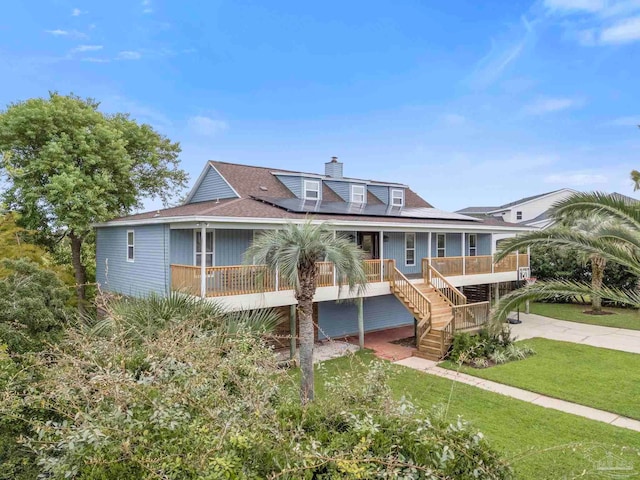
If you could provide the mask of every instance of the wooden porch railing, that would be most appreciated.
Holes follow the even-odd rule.
[[[427,265],[425,272],[425,283],[429,284],[430,283],[451,306],[458,305],[462,305],[467,303],[467,298],[439,272],[431,265]]]
[[[519,267],[529,267],[529,255],[525,253],[509,255],[495,264],[491,255],[460,257],[440,257],[432,258],[430,263],[428,258],[422,258],[422,271],[425,273],[429,264],[443,276],[454,276],[484,274],[508,272],[516,272]]]
[[[488,301],[486,302],[482,302],[470,304],[454,306],[452,310],[453,314],[453,331],[455,332],[468,330],[478,328],[488,323],[490,312],[490,305]]]
[[[419,319],[417,326],[417,343],[419,344],[429,332],[431,328],[431,303],[427,297],[399,270],[395,266],[395,261],[393,263],[389,278],[391,288],[394,292],[408,308],[413,310],[413,315]]]
[[[224,266],[206,267],[205,274],[206,296],[211,297],[291,290],[293,287],[285,276],[280,273],[273,272],[264,265],[235,265],[231,266]],[[201,295],[201,266],[171,264],[171,286],[173,291],[181,291],[193,295]],[[365,260],[363,265],[368,283],[375,283],[389,280],[390,265],[394,260]],[[340,282],[336,276],[334,263],[330,262],[317,262],[319,272],[317,286],[322,287],[337,285],[346,281]]]

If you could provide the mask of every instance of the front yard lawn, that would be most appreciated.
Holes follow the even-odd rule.
[[[640,312],[635,309],[604,307],[604,310],[613,314],[609,315],[593,315],[582,313],[586,310],[591,309],[590,305],[578,304],[544,303],[532,303],[530,310],[531,313],[553,318],[575,322],[618,328],[640,330]]]
[[[489,442],[500,450],[516,471],[518,479],[602,478],[594,471],[593,462],[608,452],[632,464],[635,472],[640,472],[640,457],[637,452],[640,445],[640,433],[530,404],[468,385],[458,383],[401,366],[392,365],[393,374],[389,382],[397,399],[404,395],[427,412],[432,405],[449,403],[448,415],[453,423],[460,414],[484,433]],[[372,353],[359,353],[355,358],[344,357],[325,362],[317,375],[317,395],[323,395],[322,381],[341,371],[363,369],[373,358]]]
[[[459,371],[475,376],[580,404],[640,420],[640,355],[636,354],[572,343],[538,338],[517,342],[534,348],[536,354],[526,359],[482,369],[463,366]],[[457,370],[458,366],[448,360],[441,365],[446,368]]]

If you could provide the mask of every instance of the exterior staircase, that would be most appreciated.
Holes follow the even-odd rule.
[[[413,283],[393,265],[389,273],[389,279],[392,293],[398,298],[417,321],[416,338],[417,350],[413,355],[436,361],[441,360],[447,353],[452,343],[454,331],[476,331],[488,321],[489,315],[489,302],[482,302],[469,304],[466,297],[442,275],[429,264],[425,273],[424,283]]]
[[[452,336],[447,331],[447,327],[453,319],[453,308],[449,301],[431,284],[419,284],[415,286],[427,297],[431,305],[431,328],[424,338],[421,339],[417,345],[418,350],[413,355],[436,361],[441,360],[448,351],[452,341]]]

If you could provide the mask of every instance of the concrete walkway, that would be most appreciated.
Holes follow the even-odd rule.
[[[511,325],[512,334],[520,340],[537,337],[570,342],[640,354],[640,331],[579,323],[560,320],[533,314],[520,313],[521,324]]]
[[[640,432],[640,421],[621,416],[616,414],[557,399],[522,389],[483,379],[438,367],[436,362],[416,357],[410,357],[393,363],[422,371],[434,375],[510,397],[543,407],[553,409],[624,428]]]

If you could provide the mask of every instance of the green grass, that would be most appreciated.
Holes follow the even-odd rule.
[[[536,354],[526,359],[482,369],[463,367],[459,371],[478,377],[521,388],[553,397],[611,412],[640,420],[640,355],[636,354],[572,343],[538,338],[517,342],[534,348]],[[451,362],[443,362],[443,367],[455,370],[459,367]]]
[[[583,470],[593,470],[590,458],[601,458],[607,451],[633,464],[636,472],[640,472],[640,458],[638,451],[640,440],[639,433],[537,406],[470,386],[458,383],[401,366],[393,365],[390,383],[396,397],[405,396],[427,412],[432,405],[448,404],[448,415],[453,421],[460,415],[484,433],[488,441],[510,461],[520,479],[550,479],[575,478],[582,475]],[[355,360],[345,357],[324,362],[324,368],[317,376],[317,395],[323,395],[322,381],[324,376],[330,376],[345,370],[364,369],[373,356],[369,353],[360,353]],[[585,474],[584,478],[602,478]]]
[[[536,314],[558,319],[588,324],[627,329],[640,330],[640,312],[635,309],[605,307],[603,310],[614,313],[610,315],[591,315],[582,313],[586,310],[590,309],[590,305],[576,304],[533,303],[531,305],[530,312]]]

